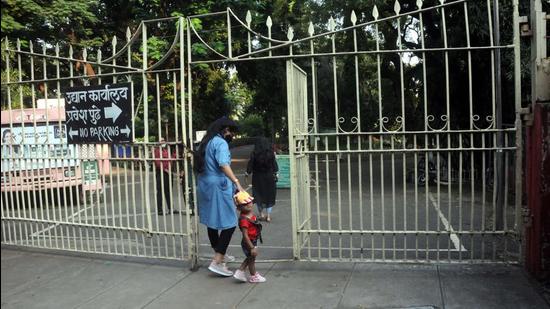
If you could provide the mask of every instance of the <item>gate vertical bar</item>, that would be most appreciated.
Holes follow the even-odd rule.
[[[503,191],[504,181],[504,177],[502,174],[504,170],[503,153],[502,111],[502,92],[501,69],[501,53],[499,49],[495,49],[495,69],[494,74],[496,79],[495,82],[495,123],[497,131],[496,138],[496,143],[495,164],[493,184],[496,197],[495,203],[496,210],[494,216],[495,229],[502,230],[503,226],[503,196],[507,193]],[[499,0],[494,0],[493,9],[494,46],[500,46]]]
[[[231,30],[232,32],[231,25],[231,18],[230,9],[228,6],[226,11],[227,17],[227,31],[228,57],[230,60],[232,57],[232,39]]]
[[[189,140],[193,139],[193,128],[192,117],[193,113],[192,104],[192,82],[191,65],[192,57],[191,34],[191,22],[188,18],[186,23],[187,33],[187,80],[188,120],[188,128]],[[191,237],[188,241],[188,250],[192,253],[191,260],[191,268],[195,270],[198,266],[199,236],[197,216],[193,216],[191,224],[189,224],[189,219],[187,220],[188,232],[191,233]],[[196,181],[195,175],[192,175],[191,179],[192,190],[194,198],[193,203],[194,203],[193,208],[197,212],[197,194],[195,185]],[[181,66],[184,66],[185,62],[183,60]],[[185,71],[181,74],[185,75]],[[191,157],[191,161],[193,164],[193,160]],[[183,95],[181,100],[184,100]],[[191,230],[188,228],[191,226]]]
[[[293,96],[294,92],[294,86],[293,61],[289,59],[286,63],[287,83],[287,98],[288,120],[288,134],[289,144],[290,166],[291,192],[291,206],[292,228],[293,256],[296,260],[300,258],[300,248],[298,242],[299,239],[298,234],[298,222],[296,214],[296,208],[298,204],[297,191],[297,177],[295,152],[296,150],[294,131],[295,133],[294,122],[294,100]]]
[[[6,78],[7,82],[10,82],[10,57],[8,49],[9,49],[9,41],[7,37],[5,40],[5,47],[6,51],[4,53],[5,57],[6,69]],[[9,126],[12,133],[13,131],[13,122],[11,98],[11,86],[7,85],[7,98],[9,117]],[[6,233],[7,235],[7,243],[13,243],[12,237],[11,226],[12,225],[8,224],[7,229],[7,233],[3,230],[3,238],[4,242]],[[5,147],[9,147],[9,157],[5,159],[7,161],[8,167],[12,161],[13,162],[13,153],[11,149],[15,146],[11,144],[13,139],[10,140],[10,145],[2,145]],[[9,202],[13,201],[13,190],[11,185],[6,195],[6,202]],[[6,208],[6,217],[11,217],[13,212],[13,206],[8,204],[5,208]],[[8,176],[10,172],[9,169],[2,168],[3,173],[8,173],[8,175],[4,174],[4,178]],[[2,211],[4,210],[4,206],[2,206]]]
[[[515,215],[514,230],[518,232],[521,238],[523,238],[524,232],[521,220],[522,196],[522,177],[523,155],[523,145],[522,141],[523,135],[523,131],[521,119],[521,112],[522,108],[521,103],[521,88],[520,45],[519,22],[519,5],[518,0],[513,0],[513,28],[514,62],[514,71],[515,95],[514,99],[515,103],[515,127],[516,131],[515,136],[515,208]],[[519,249],[520,262],[524,263],[523,248],[523,244],[526,242],[523,242]]]
[[[150,198],[150,181],[151,179],[149,167],[150,163],[148,160],[149,158],[149,130],[148,126],[149,122],[148,115],[148,92],[147,69],[148,50],[147,49],[147,26],[145,22],[142,22],[142,42],[143,46],[142,57],[142,69],[143,97],[144,119],[144,148],[143,155],[144,153],[145,173],[145,193],[143,197],[145,200],[145,205],[147,224],[147,231],[150,232],[152,231],[152,224]]]

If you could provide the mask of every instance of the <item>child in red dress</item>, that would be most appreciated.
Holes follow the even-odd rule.
[[[261,242],[261,226],[253,212],[253,198],[245,191],[241,191],[235,195],[235,202],[240,212],[239,221],[239,227],[243,235],[241,246],[246,257],[238,270],[236,270],[233,277],[243,282],[258,283],[265,282],[266,280],[260,273],[256,272],[255,265],[255,261],[258,254],[257,244],[258,238]],[[248,279],[245,272],[247,267],[251,276]]]

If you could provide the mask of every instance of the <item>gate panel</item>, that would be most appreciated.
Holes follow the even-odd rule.
[[[22,49],[20,41],[13,43],[3,39],[2,68],[9,76],[2,83],[2,148],[2,243],[6,244],[84,252],[143,257],[190,260],[194,266],[196,262],[195,234],[193,228],[195,219],[190,214],[192,200],[188,139],[190,116],[185,95],[184,52],[187,45],[184,38],[184,18],[173,18],[153,23],[154,28],[148,29],[151,22],[142,22],[134,34],[128,30],[126,39],[121,45],[115,37],[110,47],[111,57],[104,59],[99,48],[89,56],[87,47],[77,52],[70,46],[51,45],[43,43],[40,52],[35,51],[31,41],[27,50]],[[69,134],[79,134],[75,131],[66,132],[65,94],[69,88],[96,85],[115,85],[129,82],[128,94],[131,99],[132,125],[112,134],[125,134],[130,137],[130,143],[69,144]],[[174,42],[163,57],[148,57],[148,41],[158,35],[162,24],[173,31]],[[87,108],[97,110],[89,93],[80,97]],[[99,110],[95,117],[106,118],[110,112]],[[168,214],[167,206],[181,212]],[[82,114],[81,119],[92,121],[91,116]],[[160,203],[163,208],[164,216],[157,209]],[[169,154],[159,159],[159,153]],[[167,167],[164,173],[159,167]]]
[[[376,6],[358,22],[354,11],[350,16],[351,26],[342,24],[342,16],[329,19],[325,33],[315,34],[312,22],[304,38],[294,38],[294,30],[289,27],[286,40],[271,38],[271,19],[267,19],[268,35],[253,31],[248,18],[246,25],[231,9],[221,12],[143,22],[122,48],[113,40],[112,57],[102,60],[100,52],[89,57],[86,49],[75,54],[69,47],[48,51],[51,46],[43,43],[43,52],[6,47],[1,63],[9,78],[2,85],[2,136],[10,128],[2,145],[2,242],[47,248],[165,258],[190,259],[195,264],[197,255],[197,220],[189,215],[193,179],[189,174],[189,140],[192,135],[192,65],[273,59],[287,60],[287,90],[294,256],[301,259],[322,261],[517,262],[521,257],[522,149],[518,0],[505,1],[508,15],[513,15],[512,28],[501,44],[499,32],[499,1],[439,1],[427,8],[421,0],[403,7],[396,0],[392,12],[379,13]],[[122,82],[131,82],[133,105],[132,143],[128,151],[105,154],[104,147],[89,145],[72,149],[63,138],[50,138],[50,132],[61,131],[64,120],[59,116],[65,87]],[[227,45],[223,53],[202,37],[190,19],[220,16],[227,25]],[[166,180],[154,166],[154,149],[160,148],[159,138],[167,136],[174,171]],[[188,212],[183,215],[158,216],[155,209],[168,182],[171,197]],[[163,56],[148,53],[148,40],[156,35],[166,35],[175,28],[174,41]],[[30,130],[36,135],[45,124],[45,142],[12,141],[12,132]],[[53,99],[59,113],[39,115],[38,99]],[[502,86],[501,67],[514,68],[514,86]],[[472,12],[476,14],[476,22],[485,41],[474,41],[470,25]],[[438,30],[438,40],[425,42],[427,26]],[[234,27],[242,27],[246,36],[236,45]],[[200,55],[193,55],[193,43],[205,47]],[[337,46],[335,36],[344,36],[348,44]],[[184,185],[175,183],[183,169],[186,174]],[[411,46],[411,33],[405,33],[410,26],[417,32]],[[28,181],[41,190],[23,190]],[[516,118],[508,126],[503,121],[508,114]],[[59,183],[71,183],[69,190],[62,190]],[[153,30],[163,23],[172,24],[169,28]],[[456,100],[457,94],[467,93],[467,99]],[[477,65],[471,59],[484,60],[487,65]],[[17,152],[21,145],[34,151]],[[502,109],[502,100],[513,103]],[[451,23],[465,23],[455,29]],[[483,100],[476,97],[476,90],[483,95]],[[388,48],[388,40],[398,42]],[[383,72],[384,64],[392,70]],[[33,117],[23,117],[29,110]]]
[[[287,81],[289,144],[291,179],[291,200],[293,233],[294,255],[295,258],[300,258],[300,253],[302,248],[310,236],[299,232],[304,229],[309,229],[311,220],[309,178],[309,154],[299,154],[308,149],[308,140],[303,134],[307,132],[308,128],[307,103],[307,74],[300,68],[291,61],[287,61]]]
[[[462,15],[468,24],[469,3],[462,1],[425,9],[420,6],[418,11],[403,15],[396,1],[395,18],[385,17],[397,26],[398,40],[403,40],[400,24],[403,17],[412,18],[420,24],[421,69],[415,77],[423,86],[418,95],[421,117],[412,117],[405,93],[406,82],[403,46],[398,43],[398,50],[381,50],[381,38],[387,35],[379,30],[378,11],[373,10],[374,21],[365,26],[373,33],[376,50],[358,51],[357,33],[360,28],[335,30],[335,23],[331,18],[326,38],[332,41],[332,53],[315,53],[314,37],[310,26],[310,51],[299,56],[290,48],[289,57],[310,56],[312,62],[287,61],[287,80],[289,123],[289,139],[293,185],[291,194],[294,223],[294,249],[296,258],[321,261],[352,261],[477,262],[519,262],[521,249],[518,240],[520,236],[521,179],[516,176],[520,164],[521,138],[517,112],[515,125],[503,125],[500,71],[502,53],[512,51],[517,54],[516,45],[501,46],[494,28],[499,26],[492,16],[498,16],[498,4],[489,2],[483,9],[487,15],[490,41],[486,46],[470,46],[470,32],[464,34],[466,47],[450,47],[447,42],[446,9]],[[443,39],[440,47],[428,49],[423,36],[423,15],[440,18]],[[457,89],[450,78],[451,61],[464,63],[466,84],[461,90],[468,92],[469,102],[454,102],[451,93]],[[384,87],[381,65],[393,53],[400,62],[394,66],[398,76],[397,94],[388,94]],[[376,64],[376,89],[364,89],[358,63],[372,61]],[[353,31],[354,51],[340,51],[335,45],[334,35],[347,35]],[[491,70],[477,72],[472,62],[472,53],[484,53]],[[343,90],[348,88],[340,78],[355,69],[355,94]],[[477,102],[473,91],[479,87],[488,90],[490,101]],[[332,80],[318,80],[316,73],[320,64],[332,72]],[[441,61],[440,76],[426,70],[427,61]],[[317,98],[318,88],[332,85],[332,98]],[[301,98],[296,74],[310,93],[307,104]],[[362,118],[365,113],[377,113],[377,125],[372,128]],[[362,102],[361,92],[372,91],[378,95],[374,101]],[[429,90],[433,78],[442,78],[444,89]],[[299,62],[311,71],[311,82],[307,84],[307,75],[292,62]],[[462,107],[468,110],[467,120],[452,118]],[[475,85],[475,74],[486,75],[485,85]],[[440,104],[433,104],[434,91],[442,94]],[[319,118],[319,114],[333,113],[332,122]],[[398,96],[397,106],[385,102],[392,95]],[[518,105],[519,80],[515,80],[516,109]],[[321,105],[320,100],[333,102],[333,106]],[[293,31],[289,29],[288,40],[293,41]],[[517,17],[517,3],[512,14]],[[301,46],[306,39],[297,39]],[[309,200],[302,205],[302,198]]]
[[[479,134],[458,132],[453,134],[443,133],[432,134],[411,132],[407,133],[363,134],[309,134],[310,138],[317,139],[310,150],[305,150],[295,155],[309,155],[311,168],[312,207],[311,229],[301,228],[299,232],[310,236],[309,241],[302,252],[304,258],[315,260],[411,261],[420,262],[441,261],[516,261],[519,247],[510,231],[515,225],[515,216],[513,172],[514,132],[505,132],[506,144],[501,149],[486,141],[482,149],[460,146],[460,137],[487,139],[494,138],[496,132]],[[502,151],[506,167],[503,172],[504,187],[502,216],[498,212],[494,185],[495,177],[490,168],[496,163],[489,160],[496,151]],[[418,142],[428,138],[440,139],[439,147],[431,149]],[[446,138],[451,139],[451,147],[440,141]],[[482,167],[485,173],[478,173]]]

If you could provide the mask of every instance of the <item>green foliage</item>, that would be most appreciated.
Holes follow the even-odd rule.
[[[23,107],[24,108],[32,107],[32,103],[29,99],[31,94],[31,90],[29,85],[17,85],[5,86],[5,83],[9,81],[11,82],[18,81],[20,72],[16,70],[10,72],[8,77],[7,70],[2,70],[1,75],[2,88],[1,89],[1,102],[2,110],[8,109],[8,99],[11,103],[11,108],[14,109]]]
[[[148,57],[153,60],[160,60],[166,51],[168,47],[169,43],[165,40],[156,36],[151,36],[147,41],[147,43]]]
[[[24,39],[24,43],[38,39],[50,42],[64,41],[74,44],[80,44],[88,46],[98,43],[97,37],[94,33],[99,21],[98,17],[99,1],[67,0],[41,1],[37,0],[6,0],[2,2],[2,33],[11,37]]]
[[[249,137],[264,136],[263,120],[261,116],[256,114],[249,114],[239,121],[239,129],[240,129],[239,133],[245,137]]]
[[[2,33],[11,32],[13,32],[22,29],[24,26],[20,23],[15,20],[13,16],[6,14],[6,10],[2,10],[1,13],[1,29]]]
[[[226,81],[228,78],[228,73],[224,70],[219,69],[217,70],[209,69],[200,72],[197,76],[193,90],[194,103],[197,108],[193,118],[194,126],[197,130],[204,130],[207,128],[208,124],[222,116],[230,116],[234,110],[232,103],[226,98]]]
[[[252,29],[267,34],[265,22],[269,15],[273,19],[272,38],[286,40],[287,27],[293,25],[296,38],[307,37],[308,22],[313,22],[316,34],[328,30],[327,20],[332,16],[341,28],[351,26],[350,15],[353,9],[357,14],[357,23],[372,21],[372,8],[376,3],[381,18],[394,15],[394,1],[369,0],[359,1],[296,1],[276,0],[242,1],[226,0],[190,1],[130,0],[126,1],[84,0],[2,0],[2,34],[13,39],[20,37],[24,48],[32,41],[36,50],[42,49],[43,42],[58,43],[65,52],[69,43],[75,46],[75,59],[82,59],[82,46],[88,46],[89,59],[95,59],[99,49],[105,57],[112,54],[111,40],[115,35],[119,40],[119,47],[123,44],[127,29],[135,30],[142,20],[223,11],[229,6],[243,21],[248,9],[252,14]],[[407,62],[397,53],[385,53],[378,58],[372,54],[338,57],[335,63],[329,56],[316,58],[318,126],[335,127],[335,102],[337,98],[339,113],[345,120],[341,125],[344,130],[351,130],[355,124],[350,120],[356,115],[359,101],[362,131],[379,130],[380,116],[388,118],[387,128],[398,128],[404,101],[407,130],[423,129],[424,114],[445,115],[446,98],[450,97],[451,113],[454,123],[463,127],[468,123],[468,66],[464,53],[448,52],[450,69],[446,72],[443,53],[422,53],[413,50],[421,48],[420,41],[407,38],[406,31],[420,33],[417,16],[400,19],[400,29],[396,21],[379,23],[380,50],[398,50],[398,29],[402,34],[403,44],[419,62],[415,64]],[[192,93],[194,129],[205,129],[210,122],[223,115],[229,115],[257,125],[253,128],[274,137],[286,134],[286,72],[284,59],[228,63],[191,65]],[[181,110],[179,95],[182,81],[160,74],[160,90],[157,95],[156,74],[148,74],[149,110],[143,111],[143,103],[135,115],[138,134],[143,134],[143,126],[148,125],[152,134],[158,134],[159,119],[170,119],[165,124],[172,133],[175,129],[174,113]],[[472,56],[473,93],[475,114],[486,115],[490,112],[483,103],[491,100],[491,87],[476,87],[491,84],[491,60],[489,52],[474,52]],[[192,25],[216,52],[224,54],[228,49],[225,16],[190,19]],[[171,45],[176,22],[148,23],[148,67],[161,59]],[[487,45],[489,39],[486,1],[467,1],[471,46]],[[445,7],[448,46],[465,46],[465,37],[465,29],[463,5]],[[425,47],[434,48],[443,46],[441,9],[423,13]],[[513,87],[508,87],[513,77],[513,58],[503,50],[503,97],[505,117],[513,117]],[[357,43],[360,50],[376,50],[374,27],[357,29]],[[246,33],[234,23],[233,27],[232,48],[234,54],[248,52]],[[354,49],[353,31],[335,35],[335,45],[338,51],[349,51]],[[197,39],[191,45],[193,59],[212,59],[215,54]],[[11,103],[23,102],[29,105],[30,89],[11,87]],[[501,19],[502,42],[509,45],[511,37],[511,16],[503,15]],[[315,52],[332,52],[332,41],[329,37],[315,40]],[[140,39],[132,49],[131,60],[134,66],[141,67],[142,55]],[[401,0],[401,13],[416,10],[416,0]],[[310,59],[294,59],[309,75],[312,71]],[[338,97],[334,97],[334,67],[336,63]],[[358,98],[355,89],[355,60],[358,64]],[[309,44],[295,46],[296,54],[309,49]],[[439,4],[438,0],[424,0],[424,8]],[[177,56],[166,61],[166,67],[177,66]],[[2,87],[2,105],[6,103],[7,87]],[[18,74],[12,67],[9,80],[18,79]],[[59,69],[66,76],[70,66],[66,63]],[[422,64],[426,64],[427,80],[423,79]],[[509,10],[510,1],[501,4],[503,10]],[[448,91],[445,84],[446,73],[451,82]],[[258,46],[267,47],[266,40],[258,40]],[[40,66],[35,63],[37,77],[42,74]],[[135,86],[143,84],[137,75],[134,79]],[[142,93],[141,86],[136,86],[136,98]],[[2,83],[7,79],[7,73],[2,70]],[[520,5],[525,9],[529,2],[523,1]],[[378,90],[378,75],[382,88]],[[274,56],[283,52],[275,49]],[[55,72],[50,63],[49,73]],[[144,124],[145,114],[150,123]],[[103,83],[112,81],[104,78]]]
[[[225,95],[227,99],[232,104],[230,105],[234,107],[233,114],[237,119],[241,119],[245,116],[247,111],[253,103],[253,99],[254,93],[250,88],[239,79],[238,74],[235,73],[229,80],[227,84],[226,94]]]

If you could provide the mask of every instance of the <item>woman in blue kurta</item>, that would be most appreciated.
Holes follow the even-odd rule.
[[[237,129],[236,123],[230,119],[222,117],[210,125],[196,152],[194,169],[198,174],[197,192],[200,222],[207,226],[208,235],[211,245],[215,252],[214,257],[208,269],[223,276],[232,276],[232,272],[227,269],[224,262],[224,257],[234,231],[237,225],[237,216],[233,198],[235,190],[243,191],[238,179],[234,174],[230,166],[231,156],[228,143],[232,140]]]

